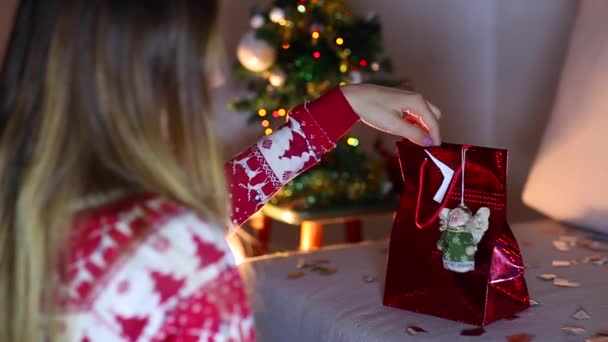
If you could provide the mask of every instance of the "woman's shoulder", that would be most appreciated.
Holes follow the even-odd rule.
[[[155,194],[147,194],[125,198],[80,214],[74,219],[70,241],[75,250],[73,254],[83,253],[88,254],[94,249],[105,247],[103,243],[109,243],[108,239],[113,240],[110,247],[117,248],[143,242],[149,236],[160,233],[165,230],[188,226],[192,232],[198,235],[205,235],[209,239],[219,242],[223,242],[225,237],[223,229],[209,222],[193,211],[173,201]],[[107,239],[99,239],[103,236]]]
[[[234,269],[234,262],[222,229],[210,224],[195,213],[171,201],[155,195],[151,195],[122,201],[96,209],[76,219],[71,244],[63,302],[65,310],[76,314],[78,322],[70,322],[79,326],[86,325],[92,313],[103,316],[104,321],[112,322],[124,332],[134,325],[143,324],[142,318],[151,321],[160,319],[174,308],[178,299],[188,295],[207,283],[211,283],[219,276]]]
[[[232,263],[223,230],[207,222],[194,212],[172,201],[157,195],[146,195],[126,199],[95,209],[75,220],[70,241],[69,266],[68,274],[81,276],[72,277],[70,284],[78,293],[78,299],[88,298],[90,290],[101,283],[117,271],[117,267],[128,265],[133,261],[143,266],[149,264],[170,269],[174,266],[185,266],[183,259],[193,257],[190,262],[200,261],[200,267],[210,266],[219,259]],[[180,264],[170,266],[173,260]]]

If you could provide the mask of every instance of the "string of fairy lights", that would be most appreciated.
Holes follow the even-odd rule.
[[[336,85],[366,82],[392,86],[401,84],[392,78],[390,61],[384,57],[379,18],[372,14],[365,17],[354,16],[343,0],[274,0],[268,7],[252,9],[250,20],[251,31],[244,34],[236,50],[238,61],[234,68],[236,78],[243,81],[247,91],[246,95],[232,101],[231,106],[235,111],[248,114],[248,122],[261,128],[266,135],[272,134],[274,129],[285,123],[290,109],[303,102],[317,98]],[[288,183],[270,200],[271,204],[311,208],[331,206],[351,201],[376,201],[384,195],[386,172],[383,161],[369,156],[361,149],[358,137],[349,135],[339,141],[335,149],[324,156],[320,163]]]
[[[273,128],[283,123],[288,109],[305,100],[316,98],[335,84],[360,83],[366,79],[366,75],[390,70],[390,65],[386,59],[382,62],[377,59],[382,51],[379,47],[380,35],[380,25],[374,14],[365,19],[353,17],[342,0],[277,0],[268,9],[260,8],[253,9],[250,19],[251,31],[245,34],[237,49],[238,64],[236,74],[246,80],[250,81],[249,89],[254,94],[248,98],[238,99],[231,104],[235,110],[253,113],[249,116],[252,123],[257,121],[267,135],[273,133]]]

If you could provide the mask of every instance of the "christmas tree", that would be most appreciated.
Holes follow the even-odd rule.
[[[235,111],[249,113],[249,123],[259,125],[266,135],[285,122],[288,110],[306,100],[315,99],[334,86],[340,84],[367,82],[386,85],[398,85],[401,81],[390,79],[391,65],[389,58],[382,58],[381,26],[378,17],[372,14],[364,18],[354,16],[342,0],[275,0],[268,8],[254,7],[250,19],[252,30],[243,37],[237,49],[239,63],[235,65],[235,76],[246,81],[250,96],[234,100],[231,105]],[[326,206],[347,201],[361,201],[377,199],[383,194],[382,186],[385,176],[381,163],[370,158],[359,149],[359,139],[349,135],[341,141],[335,150],[326,156],[320,164],[285,186],[270,202],[277,204],[288,204],[306,207]]]

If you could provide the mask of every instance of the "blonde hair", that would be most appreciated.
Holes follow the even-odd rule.
[[[16,90],[9,94],[5,83],[2,109],[5,116],[0,148],[0,179],[4,188],[0,196],[0,300],[5,304],[0,313],[0,335],[4,340],[28,342],[54,336],[53,318],[56,314],[61,268],[67,263],[58,247],[69,243],[68,234],[72,218],[69,204],[88,194],[120,189],[132,194],[154,192],[192,209],[219,226],[224,226],[228,208],[222,158],[210,119],[205,57],[211,53],[209,43],[214,34],[217,6],[215,1],[185,0],[65,0],[44,0],[55,5],[55,15],[47,21],[48,41],[46,46],[27,48]],[[30,64],[37,58],[45,62],[42,66]],[[18,44],[13,40],[9,49],[19,49]],[[20,54],[8,52],[7,59]],[[15,33],[19,37],[19,21]]]

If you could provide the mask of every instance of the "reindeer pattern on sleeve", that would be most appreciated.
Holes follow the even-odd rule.
[[[319,162],[323,154],[335,147],[335,142],[331,140],[315,120],[305,104],[292,110],[287,123],[273,134],[266,137],[227,163],[225,169],[228,181],[232,207],[232,224],[237,227],[258,210],[286,183],[302,172]]]

